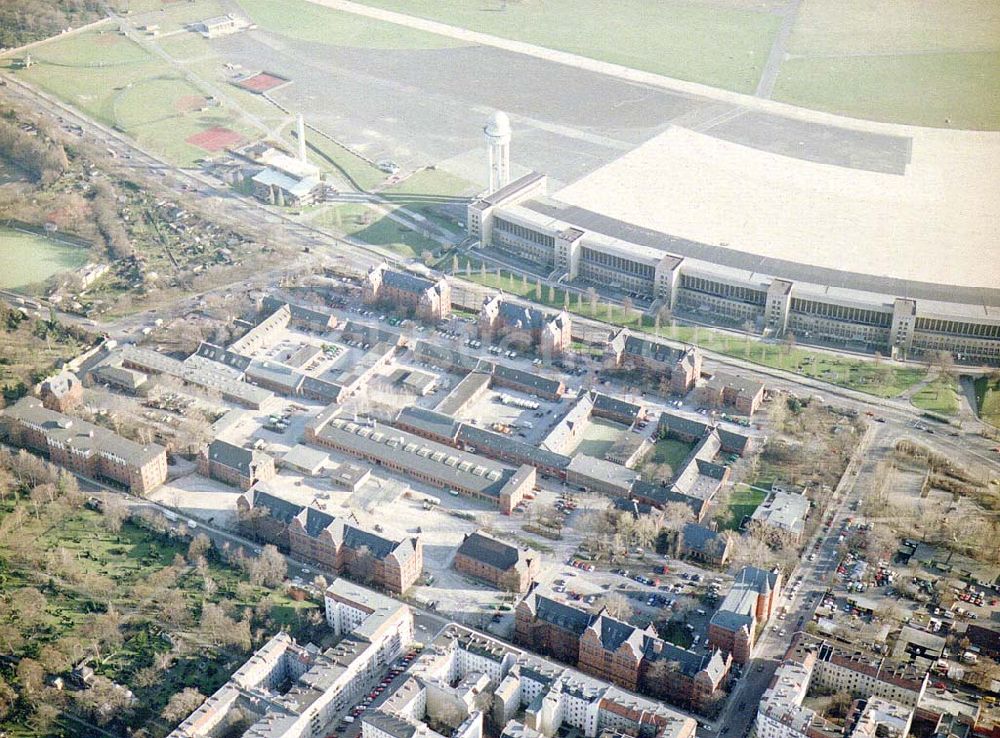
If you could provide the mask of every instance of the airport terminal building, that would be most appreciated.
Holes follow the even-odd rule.
[[[468,232],[483,246],[538,265],[546,274],[644,296],[669,308],[673,313],[740,328],[749,322],[758,332],[776,337],[793,334],[799,342],[829,344],[911,358],[937,351],[949,352],[962,363],[1000,363],[1000,288],[949,286],[823,267],[741,251],[733,247],[695,242],[614,218],[546,196],[545,176],[534,172],[468,205]]]

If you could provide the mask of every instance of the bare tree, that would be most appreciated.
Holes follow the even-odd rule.
[[[161,713],[161,717],[167,722],[172,724],[180,722],[196,709],[204,702],[205,698],[198,690],[190,687],[173,694]]]
[[[264,546],[258,558],[254,560],[251,566],[251,581],[256,584],[260,584],[270,587],[275,587],[281,584],[287,573],[287,563],[284,557],[274,545],[269,544]]]
[[[361,546],[356,550],[348,563],[348,570],[353,578],[362,583],[369,583],[373,581],[375,577],[375,557],[367,546]]]
[[[611,592],[603,598],[602,605],[603,609],[612,617],[619,620],[626,621],[632,616],[633,611],[627,599],[621,594],[616,592]]]
[[[190,541],[187,558],[190,563],[194,563],[198,559],[204,556],[212,548],[212,543],[208,536],[204,533],[199,533]]]
[[[128,510],[124,502],[116,495],[106,495],[103,499],[103,519],[105,527],[112,533],[118,533],[121,529],[122,525],[128,514]]]

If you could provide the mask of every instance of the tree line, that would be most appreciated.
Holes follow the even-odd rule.
[[[99,19],[104,13],[106,3],[95,0],[0,0],[0,47],[13,48],[58,34],[67,28],[79,26]]]
[[[61,176],[68,166],[68,161],[65,149],[61,144],[46,137],[41,130],[33,127],[27,130],[20,127],[9,114],[5,114],[4,119],[0,120],[0,156],[27,174],[34,182],[46,185],[51,184]],[[4,21],[0,17],[0,28]]]

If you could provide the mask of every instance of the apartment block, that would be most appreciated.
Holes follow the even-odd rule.
[[[126,439],[106,429],[44,407],[41,400],[28,395],[0,414],[8,441],[13,445],[33,451],[47,457],[50,461],[71,471],[127,490],[135,494],[143,495],[157,488],[166,480],[167,472],[166,449],[156,444],[140,444]]]

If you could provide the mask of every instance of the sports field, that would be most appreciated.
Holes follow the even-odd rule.
[[[913,3],[894,0],[805,0],[800,7],[776,85],[774,97],[785,102],[863,118],[929,126],[993,130],[1000,129],[1000,4],[970,0],[921,0]]]
[[[33,50],[32,55],[35,62],[30,68],[14,72],[19,76],[75,106],[102,122],[130,135],[142,146],[162,155],[181,165],[189,165],[210,153],[211,149],[189,143],[188,139],[210,129],[229,129],[241,137],[250,134],[253,129],[239,114],[220,105],[209,106],[204,92],[184,77],[182,72],[118,33],[109,25],[106,30],[97,30],[55,39]]]
[[[38,285],[58,273],[83,266],[90,254],[86,248],[61,244],[37,234],[29,233],[0,226],[0,288],[9,289],[23,289],[33,285]]]
[[[681,79],[747,93],[754,91],[781,19],[769,10],[781,4],[735,0],[703,1],[649,0],[554,0],[522,2],[498,0],[471,2],[464,0],[360,0],[363,4],[418,16],[477,31]]]

